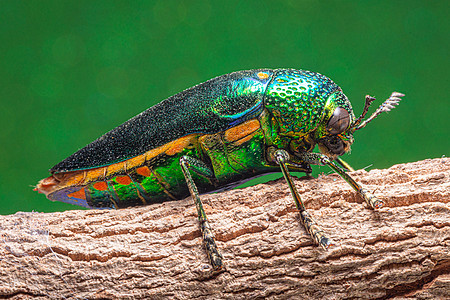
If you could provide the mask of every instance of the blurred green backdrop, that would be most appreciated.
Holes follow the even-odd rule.
[[[397,110],[379,117],[365,129],[356,133],[352,153],[345,157],[355,168],[362,168],[372,164],[372,168],[384,168],[395,164],[449,155],[450,146],[448,130],[450,123],[448,92],[449,84],[449,1],[260,1],[48,1],[12,1],[0,1],[0,97],[1,101],[0,194],[0,214],[9,214],[18,211],[59,211],[78,207],[49,201],[43,196],[32,191],[32,186],[48,174],[49,168],[99,136],[168,96],[218,75],[244,69],[289,67],[312,70],[327,75],[340,85],[351,100],[356,114],[360,115],[366,93],[378,97],[378,105],[394,90],[404,92],[407,96]],[[321,167],[318,172],[329,172],[328,168]]]

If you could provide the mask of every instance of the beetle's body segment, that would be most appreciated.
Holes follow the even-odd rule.
[[[49,199],[56,200],[93,208],[110,207],[117,208],[186,198],[189,194],[183,175],[177,165],[181,156],[188,155],[205,162],[214,170],[214,180],[195,175],[201,193],[213,191],[261,174],[277,171],[277,165],[267,163],[264,152],[268,146],[287,147],[316,128],[321,120],[321,114],[328,96],[335,92],[340,93],[340,88],[325,76],[313,72],[287,69],[274,70],[260,69],[248,71],[242,71],[220,76],[179,93],[152,107],[109,132],[56,165],[50,170],[59,181],[58,190],[47,192]],[[296,118],[289,118],[292,108],[302,108],[303,113]],[[310,172],[310,167],[304,163],[297,171]],[[120,183],[120,178],[129,178],[125,184]]]
[[[341,89],[336,84],[326,77],[320,74],[308,71],[280,70],[277,74],[276,78],[271,82],[266,93],[265,105],[274,115],[278,123],[283,125],[280,132],[283,135],[288,135],[294,137],[300,137],[314,130],[317,125],[323,118],[323,112],[328,96],[336,92],[343,98],[339,105],[344,106],[347,110],[352,111],[350,101],[341,93]],[[294,115],[293,111],[297,112]]]
[[[263,98],[267,85],[272,77],[272,70],[258,70],[237,72],[220,76],[188,89],[173,96],[150,108],[109,132],[56,165],[49,171],[57,173],[89,169],[113,164],[142,154],[148,151],[187,135],[195,133],[207,134],[218,133],[244,122],[259,115],[263,109]],[[266,75],[258,77],[258,73]]]
[[[155,203],[186,198],[189,194],[183,175],[178,165],[181,157],[186,156],[208,161],[208,165],[214,172],[214,180],[193,173],[193,177],[201,193],[233,187],[246,179],[267,173],[277,171],[277,167],[266,163],[265,155],[263,123],[267,122],[267,118],[255,118],[217,134],[192,134],[151,150],[140,156],[107,166],[98,168],[66,173],[72,175],[63,179],[59,185],[68,187],[59,190],[48,195],[50,200],[57,200],[92,208],[117,208]],[[310,167],[305,164],[304,168],[297,171],[311,172]],[[75,190],[73,185],[79,186]]]
[[[93,208],[119,208],[182,199],[190,194],[195,202],[204,243],[212,267],[216,270],[222,269],[222,257],[216,246],[213,234],[199,194],[229,188],[249,179],[266,173],[281,171],[286,180],[303,223],[313,240],[325,249],[333,244],[306,209],[288,171],[312,172],[310,165],[328,165],[349,183],[371,208],[380,208],[384,203],[359,184],[332,160],[351,170],[350,166],[337,158],[350,150],[354,131],[363,128],[380,113],[391,110],[400,101],[403,94],[394,92],[368,119],[363,120],[374,97],[367,96],[363,114],[356,120],[349,101],[340,88],[328,78],[320,74],[308,71],[289,69],[260,69],[232,73],[220,76],[181,92],[152,107],[109,132],[56,165],[50,170],[53,175],[40,181],[36,188],[50,199]],[[311,153],[317,144],[321,153]]]

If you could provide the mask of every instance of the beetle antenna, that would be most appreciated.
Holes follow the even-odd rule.
[[[366,104],[363,111],[363,114],[357,119],[352,127],[354,132],[355,131],[364,128],[367,124],[383,112],[387,112],[390,111],[395,108],[395,106],[399,104],[399,103],[402,99],[401,97],[405,96],[404,94],[397,92],[393,92],[389,98],[383,102],[375,112],[367,119],[360,124],[359,124],[366,113],[370,104],[375,98],[368,96],[366,96]]]
[[[357,120],[353,123],[352,128],[355,128],[359,125],[367,113],[371,104],[374,100],[376,100],[375,98],[369,95],[366,95],[365,100],[365,105],[362,113]],[[355,129],[352,131],[357,130]]]

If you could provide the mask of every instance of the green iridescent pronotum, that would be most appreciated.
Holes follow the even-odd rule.
[[[332,243],[306,210],[288,171],[311,172],[311,165],[328,165],[344,178],[372,208],[379,208],[383,203],[357,183],[345,172],[352,168],[338,157],[349,151],[353,138],[353,133],[364,126],[382,112],[391,110],[401,100],[402,94],[394,92],[367,120],[363,120],[374,97],[367,96],[363,114],[356,119],[349,101],[339,86],[323,75],[309,71],[289,69],[260,69],[236,72],[217,77],[179,93],[150,108],[109,132],[56,165],[50,171],[53,176],[41,180],[36,189],[51,199],[93,208],[119,208],[182,199],[191,195],[195,202],[205,245],[210,262],[215,270],[222,268],[222,258],[217,248],[199,194],[231,188],[250,178],[271,172],[281,171],[286,179],[303,223],[315,242],[325,249]],[[311,153],[317,144],[321,153]]]

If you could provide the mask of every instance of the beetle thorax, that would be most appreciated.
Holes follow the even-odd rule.
[[[322,113],[328,96],[339,88],[336,84],[326,77],[320,74],[307,71],[286,70],[277,74],[269,85],[266,92],[265,103],[266,108],[271,112],[279,125],[281,135],[293,137],[300,137],[314,130],[318,125],[322,118]]]

